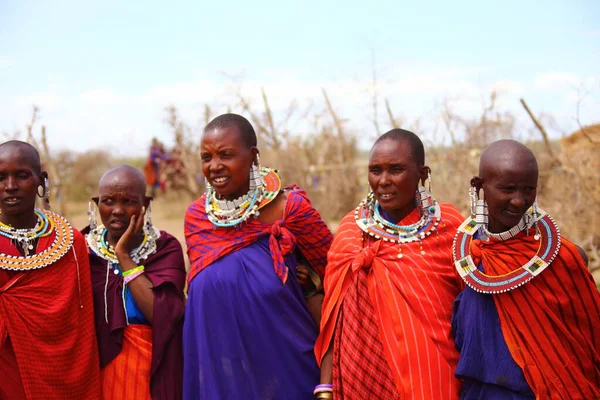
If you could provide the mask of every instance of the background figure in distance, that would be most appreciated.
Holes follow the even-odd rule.
[[[161,179],[163,163],[167,156],[163,145],[157,138],[153,138],[149,153],[144,169],[146,185],[150,187],[150,196],[154,198],[157,193],[157,189],[161,188]]]
[[[458,355],[450,336],[452,303],[462,288],[462,282],[453,269],[451,254],[453,236],[463,218],[454,206],[447,204],[438,204],[424,184],[431,181],[430,168],[426,166],[423,144],[415,133],[395,128],[377,139],[370,152],[368,174],[370,193],[358,207],[343,218],[328,256],[321,333],[316,344],[316,356],[321,365],[321,381],[323,385],[332,384],[334,399],[458,399],[461,383],[454,376]]]
[[[304,191],[295,186],[282,189],[277,171],[260,167],[256,135],[250,123],[237,114],[224,114],[211,121],[204,130],[201,145],[202,168],[207,181],[207,192],[188,208],[185,221],[185,234],[191,265],[188,281],[188,298],[184,326],[184,399],[304,399],[312,397],[312,389],[319,379],[319,372],[313,350],[318,330],[308,310],[311,302],[319,312],[323,294],[315,294],[315,289],[303,291],[297,269],[299,257],[306,259],[309,267],[322,279],[326,262],[326,254],[333,237],[318,213],[311,205]],[[318,312],[311,315],[318,321]]]
[[[151,218],[151,198],[145,196],[145,183],[143,174],[132,166],[123,165],[107,171],[99,181],[98,194],[90,203],[90,225],[84,230],[90,251],[89,256],[91,266],[96,325],[102,373],[103,398],[108,400],[131,399],[182,399],[182,333],[184,306],[185,265],[181,245],[172,235],[153,226]],[[101,224],[97,225],[96,212],[100,214]]]
[[[561,236],[554,220],[536,205],[538,166],[534,155],[527,147],[513,140],[501,140],[490,145],[481,156],[479,174],[471,180],[472,217],[465,221],[457,233],[454,255],[457,270],[468,285],[456,300],[453,321],[455,341],[461,355],[455,375],[464,380],[462,399],[600,399],[600,295],[584,262],[585,252]]]
[[[75,400],[100,398],[100,382],[98,356],[94,333],[92,295],[89,265],[84,238],[61,215],[35,208],[36,195],[46,198],[49,186],[47,173],[42,170],[38,151],[26,142],[10,141],[0,145],[0,399],[19,400],[56,399]]]

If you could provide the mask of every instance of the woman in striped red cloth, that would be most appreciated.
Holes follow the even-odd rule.
[[[458,355],[451,337],[451,317],[453,301],[464,285],[454,270],[451,253],[453,237],[463,218],[453,205],[438,203],[424,186],[425,180],[431,182],[430,169],[426,166],[423,144],[415,133],[395,128],[381,136],[370,151],[368,177],[371,191],[365,200],[342,220],[328,256],[321,330],[316,346],[317,359],[321,365],[321,384],[314,389],[317,399],[457,399],[460,391],[460,382],[454,376]]]
[[[481,156],[479,174],[471,180],[472,214],[459,228],[453,250],[457,271],[468,285],[457,299],[452,322],[456,344],[461,352],[456,375],[464,380],[462,397],[466,399],[600,399],[600,295],[585,264],[585,252],[562,236],[555,221],[536,205],[538,164],[532,151],[516,141],[503,140],[491,144]]]

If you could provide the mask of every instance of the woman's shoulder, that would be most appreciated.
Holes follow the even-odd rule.
[[[177,247],[181,249],[182,247],[180,242],[176,237],[164,230],[160,230],[160,235],[157,241],[164,244],[165,245],[173,246]]]
[[[192,202],[188,207],[186,211],[185,217],[186,219],[190,216],[199,212],[204,212],[204,208],[206,196],[207,195],[203,194]]]
[[[86,246],[87,246],[85,236],[85,234],[81,231],[77,229],[72,227],[73,237],[73,242],[76,246],[78,243],[82,243]]]

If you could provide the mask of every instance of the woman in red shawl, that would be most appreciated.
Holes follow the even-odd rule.
[[[184,304],[183,293],[185,270],[182,247],[176,239],[166,232],[157,230],[152,224],[150,213],[151,198],[145,196],[144,176],[135,167],[121,166],[106,172],[100,181],[98,197],[94,197],[91,205],[90,226],[87,231],[97,329],[102,374],[103,398],[115,400],[124,399],[180,399],[182,395],[182,331]],[[96,226],[94,205],[96,204],[103,224]]]
[[[406,130],[394,129],[381,136],[370,151],[368,177],[371,191],[366,200],[342,220],[328,256],[321,331],[316,347],[317,358],[321,365],[321,384],[314,390],[318,399],[342,399],[435,399],[439,400],[459,398],[459,381],[453,376],[458,356],[450,335],[450,323],[453,300],[463,287],[453,268],[451,256],[452,238],[463,216],[450,204],[438,204],[424,186],[418,186],[429,178],[430,169],[425,164],[424,147],[418,136]]]
[[[561,235],[555,221],[536,205],[538,166],[534,154],[524,145],[512,140],[503,140],[491,144],[481,156],[479,175],[471,180],[472,217],[463,222],[456,235],[454,254],[456,269],[468,285],[456,300],[453,323],[456,344],[461,353],[456,375],[464,380],[462,399],[600,399],[600,295],[585,264],[585,253]]]
[[[82,235],[71,227],[63,217],[49,211],[35,208],[36,194],[48,199],[48,174],[42,171],[39,154],[33,146],[19,141],[10,141],[0,145],[0,399],[15,400],[62,399],[69,400],[100,399],[100,381],[97,349],[95,342],[90,274],[85,241]]]

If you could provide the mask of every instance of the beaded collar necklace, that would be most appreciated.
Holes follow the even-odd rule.
[[[453,257],[456,269],[465,283],[477,292],[492,294],[507,292],[516,288],[526,283],[538,275],[552,263],[559,251],[561,238],[560,232],[555,221],[549,214],[538,208],[536,213],[531,209],[525,214],[519,224],[508,231],[496,234],[487,233],[489,236],[501,240],[510,239],[523,230],[527,230],[534,226],[535,230],[535,239],[540,241],[537,253],[525,264],[507,274],[496,276],[486,274],[477,268],[470,253],[470,245],[476,232],[483,231],[483,227],[476,223],[475,218],[467,218],[458,229],[454,239],[453,248]]]
[[[0,235],[4,236],[11,240],[22,249],[25,256],[29,255],[30,251],[34,249],[33,242],[42,237],[48,236],[52,231],[52,223],[41,210],[35,209],[34,212],[37,217],[37,223],[32,229],[17,229],[9,225],[0,222]]]
[[[281,189],[281,180],[276,170],[264,167],[261,167],[260,172],[263,181],[259,186],[240,197],[230,201],[218,199],[217,194],[211,186],[207,188],[205,207],[208,219],[212,222],[215,227],[229,227],[238,226],[251,217],[256,217],[260,214],[258,210],[271,202],[277,196]]]
[[[61,216],[52,212],[45,210],[35,209],[35,212],[38,217],[38,222],[34,228],[30,229],[15,229],[5,224],[0,224],[0,234],[14,241],[16,245],[20,246],[24,252],[24,256],[14,256],[0,253],[0,268],[7,270],[20,271],[32,270],[42,268],[52,264],[64,256],[71,247],[73,242],[73,232],[71,227],[67,220]],[[37,254],[29,254],[33,248],[33,241],[39,238],[49,236],[54,230],[55,236],[53,241],[47,249]]]
[[[103,225],[99,225],[88,234],[86,240],[90,248],[95,254],[113,264],[120,264],[113,248],[107,241],[107,230]],[[160,231],[153,226],[145,225],[143,229],[143,238],[140,246],[131,251],[130,255],[134,263],[138,264],[149,256],[156,252],[156,241],[160,236]],[[115,269],[115,275],[120,272],[116,269]]]
[[[91,230],[86,237],[87,244],[95,254],[107,261],[106,274],[106,278],[104,288],[104,308],[105,322],[108,323],[108,303],[107,296],[109,277],[109,272],[112,266],[114,266],[113,273],[118,276],[121,273],[118,267],[119,262],[112,246],[108,243],[107,236],[108,230],[102,225],[98,225],[95,229]],[[142,244],[130,252],[130,255],[135,264],[140,264],[140,261],[144,260],[157,251],[156,241],[160,236],[160,231],[151,225],[145,224],[143,228],[143,234]],[[127,284],[123,284],[121,295],[123,307],[125,314],[126,325],[130,325],[127,313],[125,292]]]
[[[441,221],[441,209],[436,200],[429,196],[428,202],[423,208],[422,214],[418,222],[410,225],[398,225],[390,222],[381,216],[378,203],[374,198],[372,191],[355,209],[355,221],[362,231],[378,240],[398,243],[400,245],[399,250],[398,259],[403,257],[401,245],[404,243],[419,242],[421,254],[426,254],[422,246],[421,241],[435,232],[437,233],[437,227]]]

